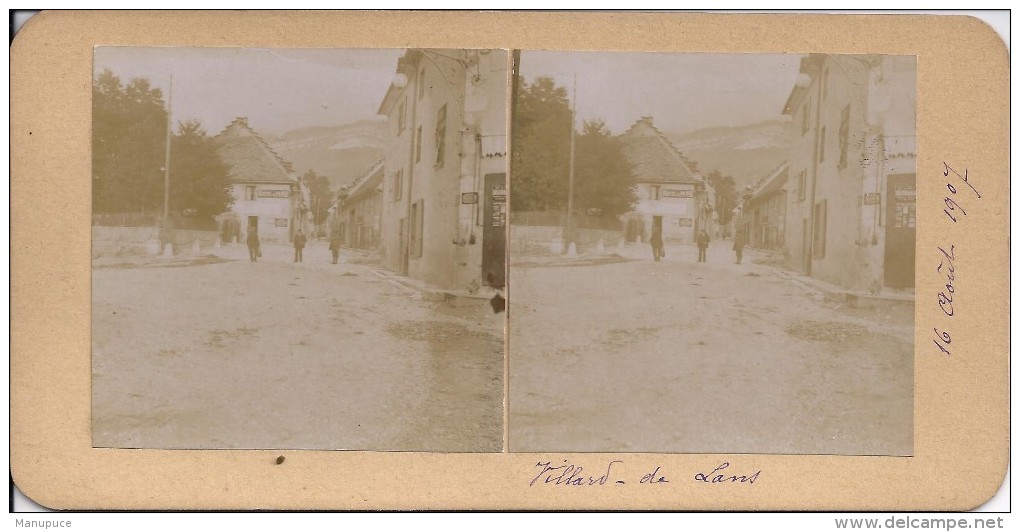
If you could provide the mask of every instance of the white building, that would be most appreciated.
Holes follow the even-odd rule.
[[[799,75],[782,112],[793,117],[794,137],[790,157],[785,241],[789,266],[804,273],[853,290],[876,292],[884,288],[913,290],[916,229],[916,59],[912,56],[869,55],[865,56],[813,54],[802,58]]]
[[[624,153],[632,167],[637,186],[636,191],[639,201],[632,212],[625,216],[625,230],[629,236],[639,232],[646,241],[655,227],[661,227],[663,239],[684,242],[693,242],[696,234],[702,229],[714,233],[714,216],[711,189],[683,155],[654,125],[651,117],[646,116],[640,119],[620,136]],[[635,231],[635,224],[640,224],[640,231]]]
[[[505,284],[507,197],[506,111],[508,79],[508,52],[499,50],[448,50],[410,49],[399,59],[394,79],[377,112],[388,117],[383,182],[381,236],[382,263],[386,268],[446,288],[472,291],[484,285],[500,288]]]
[[[230,167],[231,187],[235,200],[228,215],[222,217],[223,223],[237,228],[233,233],[240,242],[245,242],[249,231],[256,228],[263,243],[288,243],[300,227],[306,207],[304,188],[290,169],[288,163],[278,156],[260,136],[249,127],[245,117],[237,117],[225,130],[215,137],[218,142],[218,155]]]

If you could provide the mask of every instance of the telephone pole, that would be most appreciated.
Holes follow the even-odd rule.
[[[164,175],[164,198],[162,227],[166,228],[168,219],[169,203],[170,171],[170,160],[172,132],[172,88],[173,76],[171,72],[170,78],[170,82],[168,90],[167,120],[165,154]]]
[[[571,124],[570,153],[568,177],[568,203],[567,208],[566,231],[564,240],[565,250],[569,250],[570,243],[574,240],[572,219],[573,213],[574,187],[576,130],[575,132],[576,110],[576,71],[573,78],[573,88],[571,106]]]

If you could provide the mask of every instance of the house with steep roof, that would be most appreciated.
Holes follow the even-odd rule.
[[[215,137],[219,156],[230,167],[231,189],[235,200],[223,223],[236,225],[237,229],[234,233],[239,242],[245,242],[249,231],[257,230],[263,243],[289,243],[296,232],[302,225],[306,205],[304,189],[286,161],[281,158],[248,124],[246,117],[238,117],[222,132]]]
[[[624,216],[626,234],[631,238],[640,234],[643,240],[649,238],[654,228],[661,227],[663,239],[669,241],[693,242],[696,235],[703,228],[713,234],[715,227],[712,191],[693,165],[653,123],[651,116],[644,116],[620,136],[624,153],[632,168],[637,186],[638,203],[632,212]]]

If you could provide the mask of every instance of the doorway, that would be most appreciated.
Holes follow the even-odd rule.
[[[884,277],[885,285],[892,288],[914,288],[915,280],[916,219],[916,174],[889,175],[887,182],[887,208],[884,265]]]
[[[485,174],[485,201],[483,214],[482,255],[481,273],[484,285],[500,289],[504,288],[506,279],[506,260],[507,204],[506,173]]]

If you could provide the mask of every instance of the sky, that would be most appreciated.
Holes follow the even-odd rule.
[[[216,135],[236,117],[245,115],[254,129],[262,134],[280,134],[299,127],[339,125],[365,119],[382,119],[376,112],[396,72],[397,59],[405,52],[399,49],[274,49],[175,47],[159,48],[122,47],[96,47],[93,66],[97,73],[108,67],[125,82],[136,77],[145,77],[167,97],[171,73],[173,77],[172,110],[174,124],[189,119],[198,119],[209,134]]]
[[[549,76],[571,93],[575,72],[577,87],[576,105],[579,119],[602,119],[614,134],[620,134],[642,116],[652,116],[654,124],[663,132],[682,133],[709,127],[745,125],[782,117],[781,111],[799,73],[800,54],[681,54],[671,53],[522,51],[520,74],[529,82],[540,76]]]
[[[124,81],[141,76],[166,92],[173,73],[173,123],[197,118],[211,135],[219,132],[237,116],[246,116],[254,129],[264,134],[278,134],[301,127],[338,125],[365,119],[383,119],[375,114],[394,76],[400,49],[282,49],[170,47],[163,48],[99,47],[94,54],[96,72],[109,68]],[[650,115],[661,131],[681,133],[708,127],[743,125],[781,117],[781,110],[798,74],[800,54],[691,54],[611,52],[560,52],[522,51],[521,73],[529,82],[539,76],[550,76],[569,90],[577,73],[577,109],[580,119],[602,118],[613,133],[620,134],[641,116]]]

